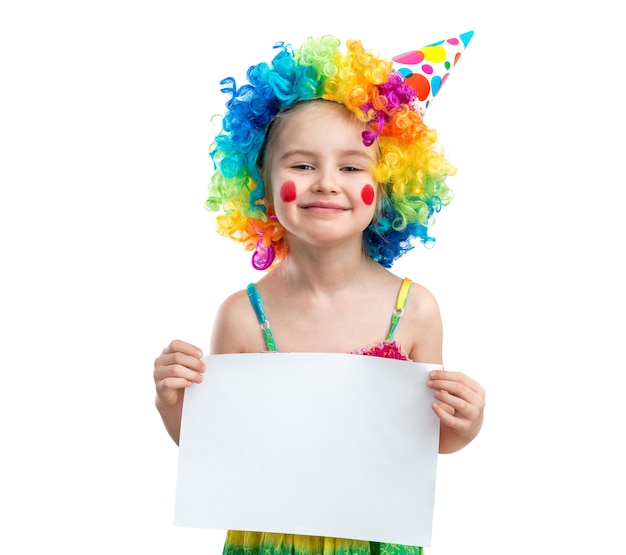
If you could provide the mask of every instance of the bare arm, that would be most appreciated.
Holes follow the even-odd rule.
[[[174,340],[165,348],[160,356],[154,360],[154,377],[156,392],[155,405],[171,438],[178,444],[179,442],[184,391],[193,384],[202,382],[202,374],[205,370],[205,366],[202,360],[203,353],[199,348],[180,340]]]
[[[440,436],[439,453],[450,453],[460,450],[473,440],[478,434],[482,426],[485,401],[485,392],[481,385],[463,373],[442,370],[431,372],[428,386],[434,390],[433,410],[440,420]],[[442,348],[443,330],[439,308],[432,294],[423,288],[419,288],[408,313],[418,315],[413,324],[412,329],[415,333],[415,345],[410,354],[411,359],[417,361],[442,364]]]
[[[201,349],[189,343],[179,340],[173,340],[154,361],[154,377],[156,392],[155,404],[167,431],[176,444],[179,444],[184,393],[187,388],[203,381],[203,374],[206,370]],[[256,341],[262,341],[256,325],[252,331],[246,327],[255,324],[254,319],[249,317],[248,311],[254,316],[245,291],[241,291],[232,295],[220,305],[213,327],[213,333],[211,341],[211,354],[247,352],[259,345],[248,345],[243,338],[251,336],[257,337]],[[262,350],[262,344],[257,350]]]
[[[462,373],[441,370],[431,372],[428,386],[435,390],[434,396],[437,402],[433,403],[433,409],[441,421],[439,453],[450,453],[460,450],[473,440],[478,434],[482,426],[485,403],[485,391],[479,383]]]
[[[262,352],[265,348],[262,333],[245,289],[234,293],[224,300],[217,312],[213,326],[210,347],[210,354],[230,354],[252,352]]]

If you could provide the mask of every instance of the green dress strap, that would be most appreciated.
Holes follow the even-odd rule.
[[[389,333],[386,340],[388,341],[392,341],[395,333],[396,328],[404,312],[404,308],[407,301],[412,282],[409,278],[404,278],[397,297],[395,309],[392,315]]]
[[[247,293],[260,325],[268,351],[276,352],[278,350],[275,339],[268,320],[264,310],[263,303],[258,289],[254,283],[250,283],[247,287]],[[398,324],[403,314],[412,282],[409,278],[404,278],[397,297],[394,311],[391,318],[390,328],[386,341],[392,341]]]
[[[247,285],[247,293],[252,306],[257,316],[258,321],[259,321],[266,345],[268,351],[274,352],[278,351],[276,343],[267,318],[264,309],[262,300],[258,290],[254,282]]]

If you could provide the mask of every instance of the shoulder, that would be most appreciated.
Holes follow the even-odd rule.
[[[233,293],[223,300],[218,309],[213,324],[211,343],[211,354],[217,354],[251,352],[262,351],[264,347],[262,335],[257,319],[245,289]]]
[[[443,325],[439,305],[435,296],[429,289],[417,283],[413,282],[405,308],[403,317],[406,325],[404,329],[409,335],[408,342],[404,342],[409,348],[409,355],[412,360],[421,362],[436,363],[442,363],[442,357]]]
[[[435,323],[441,320],[439,305],[433,293],[426,287],[418,283],[413,282],[411,288],[407,302],[407,312],[414,315],[420,320],[422,320],[426,323]]]

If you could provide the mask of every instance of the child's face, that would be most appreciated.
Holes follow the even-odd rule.
[[[270,176],[274,210],[278,219],[288,233],[315,244],[326,244],[347,239],[361,239],[363,231],[372,220],[376,207],[378,188],[371,171],[377,160],[378,148],[376,144],[366,147],[361,139],[364,125],[342,106],[328,102],[311,102],[291,114],[283,121],[275,139],[271,157]]]

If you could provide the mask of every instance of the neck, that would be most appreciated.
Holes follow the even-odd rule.
[[[291,280],[312,291],[324,291],[342,289],[362,280],[367,273],[379,271],[383,268],[363,253],[360,247],[355,249],[354,245],[343,247],[304,249],[300,248],[291,249],[287,257],[277,268],[284,278]]]

